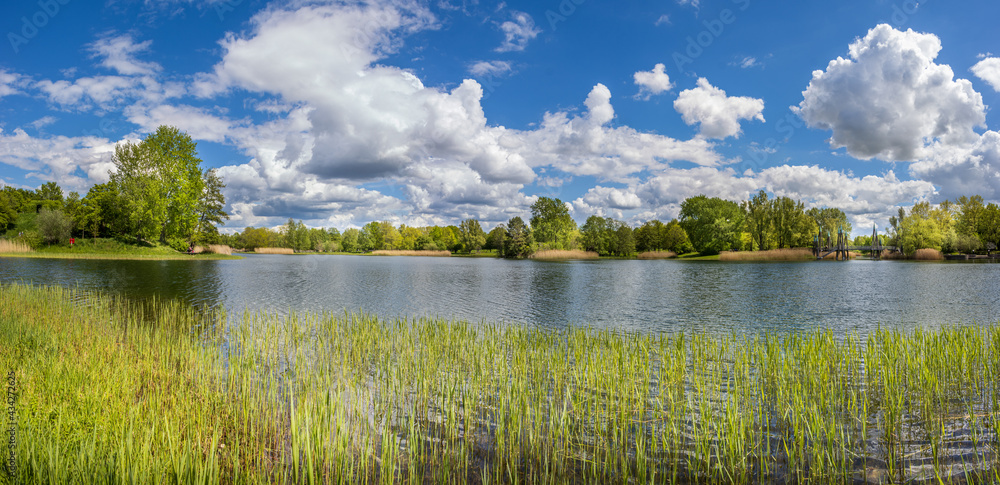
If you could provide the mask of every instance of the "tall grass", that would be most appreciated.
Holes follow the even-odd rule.
[[[232,248],[227,245],[223,245],[211,244],[207,246],[206,251],[207,252],[215,254],[228,255],[232,255]]]
[[[26,244],[21,242],[16,241],[12,241],[4,239],[0,239],[0,253],[26,253],[32,251],[30,247]]]
[[[378,256],[423,256],[446,257],[451,256],[451,252],[446,250],[375,250],[370,254]]]
[[[760,251],[721,252],[719,259],[722,261],[786,261],[815,260],[816,257],[809,248],[786,248]]]
[[[529,259],[544,260],[577,260],[598,259],[599,257],[598,253],[592,251],[574,250],[540,250],[530,255]]]
[[[163,301],[140,305],[71,289],[0,286],[0,367],[14,371],[18,385],[16,459],[18,476],[0,479],[19,482],[320,483],[847,483],[869,479],[886,483],[972,481],[991,484],[1000,479],[1000,326],[973,326],[903,332],[889,330],[842,336],[820,331],[781,337],[636,334],[585,328],[555,330],[428,319],[382,320],[366,315],[248,313],[229,317]]]
[[[929,248],[925,248],[916,250],[913,256],[913,259],[918,260],[945,260],[944,256],[942,252],[938,250]]]
[[[676,257],[678,255],[674,252],[670,251],[648,251],[637,254],[637,259],[668,259]]]
[[[293,250],[289,248],[282,248],[262,247],[254,248],[254,252],[258,254],[294,254]]]

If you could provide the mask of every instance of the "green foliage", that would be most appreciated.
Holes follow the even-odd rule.
[[[462,246],[469,252],[481,250],[486,243],[486,236],[478,220],[474,219],[466,219],[459,225]]]
[[[506,224],[499,224],[490,231],[486,238],[485,249],[497,251],[501,254],[506,242],[507,231]]]
[[[572,234],[577,228],[576,222],[570,217],[568,207],[559,199],[553,199],[546,197],[539,197],[531,207],[531,217],[530,221],[532,233],[536,242],[538,242],[542,249],[571,249],[570,244]]]
[[[340,243],[341,245],[341,250],[345,252],[357,252],[361,250],[360,237],[361,231],[355,228],[349,228],[343,232]]]
[[[190,244],[184,239],[177,237],[169,237],[166,244],[172,249],[179,252],[186,252],[190,248]]]
[[[508,221],[506,226],[507,230],[506,241],[503,250],[503,257],[510,258],[525,258],[531,255],[534,241],[531,229],[526,226],[520,217],[514,217]]]
[[[727,250],[737,250],[742,248],[741,236],[744,218],[742,210],[738,203],[718,198],[711,198],[702,195],[695,197],[689,198],[681,203],[680,224],[686,232],[695,250],[703,254],[715,254]]]
[[[358,242],[361,250],[366,252],[370,251],[383,249],[384,240],[383,237],[383,226],[378,222],[373,221],[363,226],[359,235]]]
[[[812,219],[825,239],[829,235],[835,242],[839,230],[843,230],[847,234],[851,234],[852,227],[845,214],[839,209],[835,208],[813,208],[806,211],[806,215]]]
[[[223,225],[225,220],[229,220],[229,216],[224,210],[225,200],[221,190],[226,187],[214,168],[205,172],[202,192],[197,202],[196,209],[198,220],[195,228],[194,241],[201,243],[211,243],[218,239],[218,225]]]
[[[289,218],[288,222],[281,229],[284,237],[284,241],[281,247],[291,248],[296,251],[306,251],[312,249],[312,243],[310,237],[310,231],[301,220],[296,223],[293,219]]]
[[[580,231],[580,243],[586,251],[593,251],[604,256],[610,255],[623,257],[632,255],[636,249],[636,238],[631,227],[625,223],[611,218],[605,218],[595,215],[589,217]],[[654,223],[642,234],[647,235],[655,227]]]
[[[769,201],[767,193],[762,189],[757,195],[753,196],[750,200],[742,202],[741,206],[744,213],[746,226],[752,240],[752,245],[754,249],[761,251],[770,249],[769,245],[774,216],[774,210],[773,203]]]
[[[36,224],[38,228],[38,232],[46,243],[51,244],[57,243],[69,239],[73,224],[73,222],[66,214],[59,210],[41,209],[36,219]]]
[[[214,171],[202,172],[196,150],[196,143],[186,134],[173,127],[162,126],[139,143],[127,142],[117,145],[113,161],[117,169],[111,174],[111,185],[117,194],[122,213],[123,227],[115,229],[128,236],[147,241],[158,240],[165,241],[172,236],[192,240],[196,233],[212,232],[207,226],[221,223],[226,216],[222,209],[225,201],[220,191],[224,186]]]

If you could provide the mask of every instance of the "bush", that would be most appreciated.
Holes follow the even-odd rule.
[[[50,244],[60,242],[68,239],[73,226],[73,222],[66,214],[59,210],[42,209],[39,213],[35,221],[39,232],[44,241]]]
[[[171,248],[179,252],[187,252],[190,246],[187,240],[180,238],[174,237],[172,238],[168,238],[167,243]]]
[[[37,231],[33,230],[29,230],[25,231],[18,232],[19,235],[13,240],[25,244],[32,248],[38,248],[42,245],[43,239],[41,235]]]

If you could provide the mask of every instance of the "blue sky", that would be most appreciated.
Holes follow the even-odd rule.
[[[977,194],[994,203],[1000,196],[1000,119],[989,109],[1000,97],[1000,37],[993,32],[1000,7],[996,2],[889,1],[828,3],[745,0],[473,2],[370,1],[357,2],[226,0],[127,1],[43,0],[39,2],[4,2],[0,15],[0,184],[32,188],[51,180],[80,193],[108,179],[115,143],[140,139],[161,124],[175,125],[195,138],[205,167],[217,168],[227,184],[228,230],[283,224],[290,216],[314,227],[353,227],[378,219],[413,225],[453,224],[472,216],[491,226],[527,211],[537,196],[560,197],[580,223],[595,213],[637,223],[676,217],[682,199],[701,194],[741,200],[760,190],[846,211],[860,235],[874,224],[882,228],[898,207]]]

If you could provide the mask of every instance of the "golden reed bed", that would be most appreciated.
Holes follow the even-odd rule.
[[[376,250],[371,253],[372,255],[381,256],[422,256],[445,257],[451,256],[451,252],[446,250]]]
[[[254,248],[254,252],[258,254],[294,254],[293,250],[289,248],[280,248],[264,247]]]
[[[794,261],[816,259],[809,248],[787,248],[762,251],[754,251],[726,252],[720,253],[719,261]],[[831,253],[831,259],[834,257]]]
[[[543,260],[565,260],[588,259],[598,259],[599,257],[598,253],[592,251],[572,250],[543,250],[536,252],[530,256],[530,259]]]
[[[32,251],[30,247],[26,244],[19,242],[0,239],[0,253],[26,253]]]
[[[674,252],[670,251],[648,251],[637,254],[637,259],[651,260],[658,259],[667,259],[676,257],[678,255]]]

